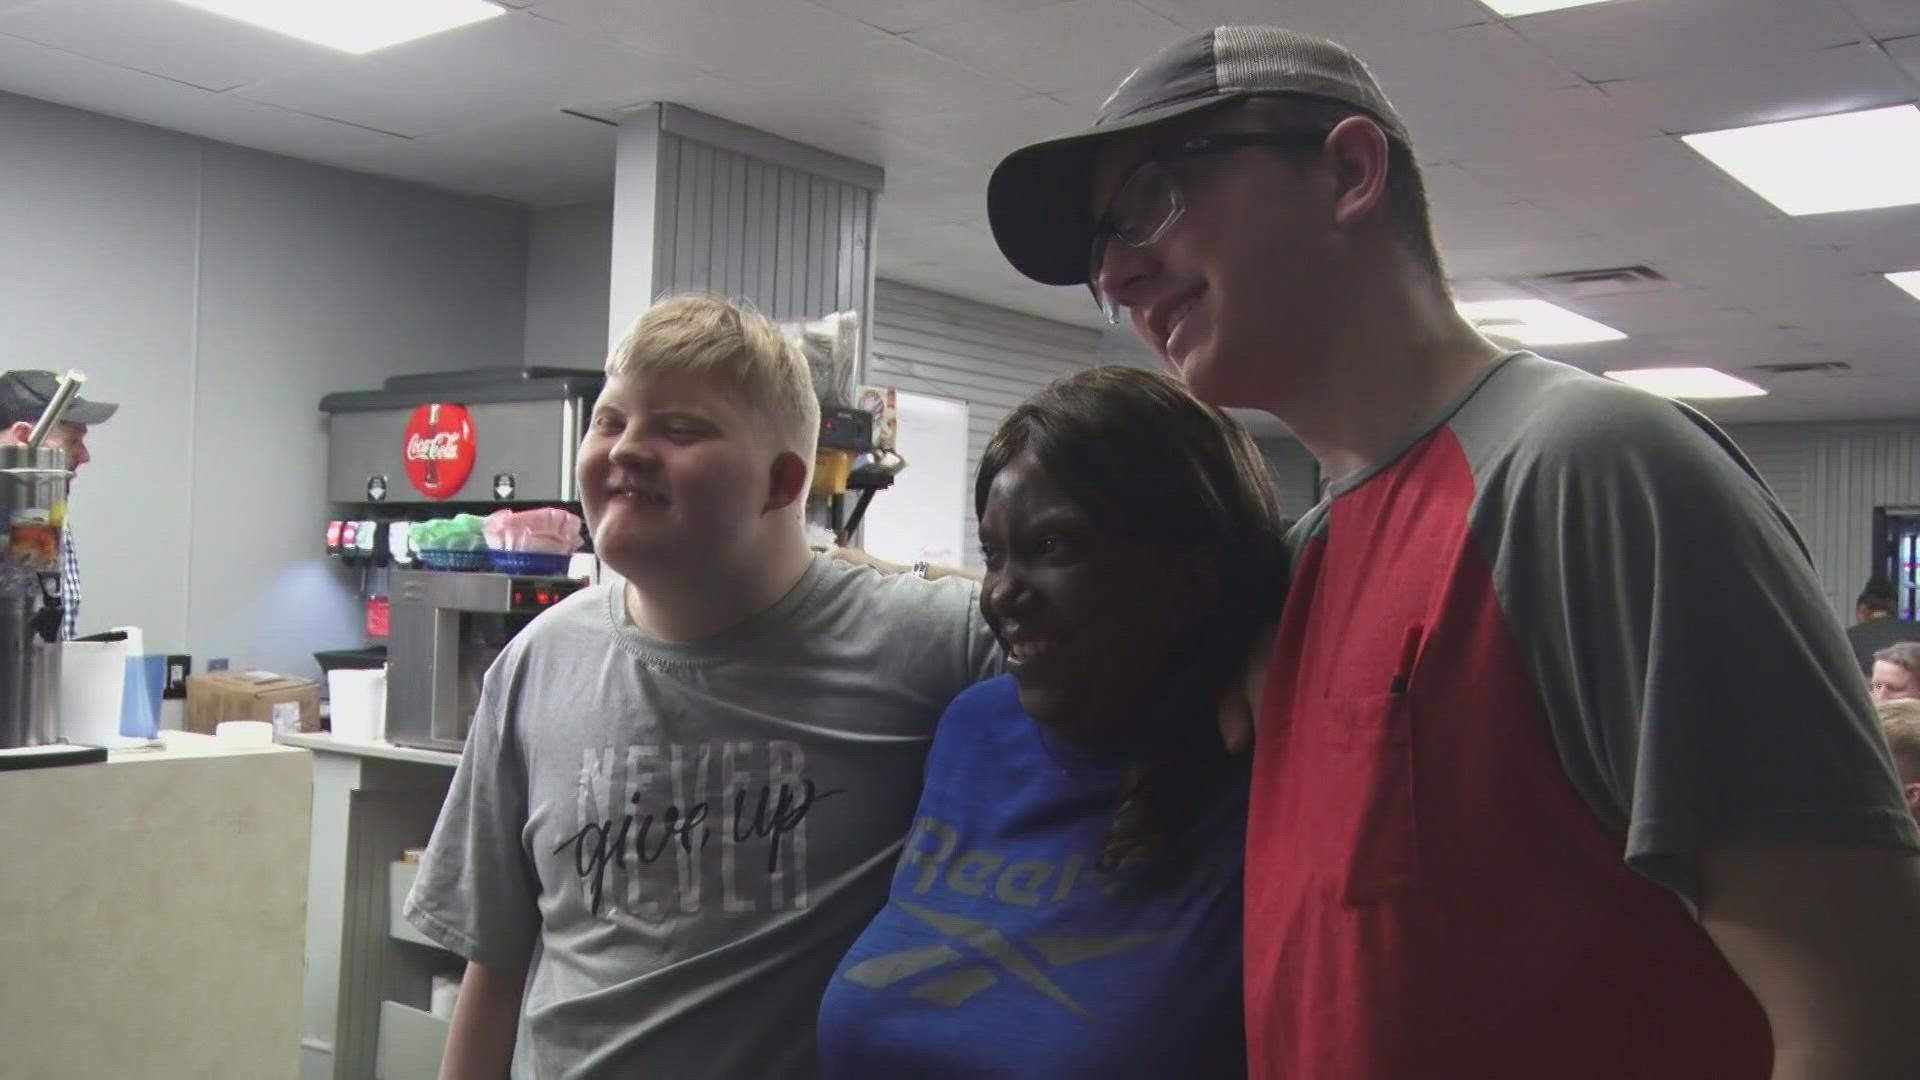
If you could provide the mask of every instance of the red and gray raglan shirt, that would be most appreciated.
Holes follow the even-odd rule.
[[[1500,358],[1428,426],[1378,465],[1341,483],[1295,528],[1295,579],[1278,634],[1257,741],[1246,872],[1247,1029],[1252,1076],[1352,1080],[1490,1078],[1766,1077],[1772,1047],[1765,1015],[1698,925],[1700,851],[1717,846],[1801,842],[1919,848],[1858,670],[1792,524],[1739,450],[1698,412],[1524,352]]]

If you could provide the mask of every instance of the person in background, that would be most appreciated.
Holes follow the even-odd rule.
[[[1791,522],[1743,455],[1698,411],[1485,339],[1457,311],[1437,249],[1410,133],[1359,58],[1333,41],[1271,27],[1222,27],[1194,35],[1149,58],[1110,95],[1087,131],[1014,151],[991,176],[989,222],[1003,254],[1030,279],[1086,287],[1209,404],[1263,409],[1286,425],[1333,479],[1328,496],[1293,529],[1294,572],[1260,700],[1246,866],[1247,1033],[1252,1077],[1712,1078],[1920,1077],[1920,845],[1859,672]]]
[[[0,445],[23,445],[29,440],[33,427],[58,389],[59,375],[46,370],[12,370],[0,375]],[[91,427],[108,421],[117,411],[118,404],[91,401],[77,395],[71,399],[61,421],[46,436],[42,446],[66,451],[68,468],[74,476],[91,459],[86,440]],[[63,612],[61,634],[63,640],[76,637],[82,593],[78,557],[69,520],[61,545],[62,595]]]
[[[1903,699],[1920,699],[1920,643],[1899,643],[1882,649],[1874,654],[1869,686],[1871,695],[1875,703]]]
[[[413,926],[468,961],[441,1070],[448,1077],[527,1077],[793,1078],[814,1075],[817,1004],[839,959],[882,902],[919,794],[921,765],[942,708],[967,686],[998,671],[1000,653],[976,610],[976,583],[884,575],[810,552],[803,517],[820,418],[806,362],[765,318],[722,300],[669,298],[646,311],[612,351],[577,464],[584,511],[600,558],[627,583],[579,591],[518,634],[489,671],[462,757],[405,910]]]
[[[846,955],[821,1005],[819,1044],[826,1077],[1244,1077],[1240,962],[1241,890],[1247,787],[1246,760],[1224,748],[1216,714],[1257,632],[1276,616],[1284,596],[1284,527],[1262,457],[1241,425],[1154,372],[1108,366],[1061,379],[1012,411],[983,452],[974,494],[986,572],[980,603],[1009,660],[1010,673],[968,689],[945,711],[928,758],[924,793],[885,908]]]
[[[1888,744],[1910,813],[1920,820],[1920,700],[1904,698],[1882,701],[1876,706],[1882,727],[1882,732]]]
[[[1897,618],[1897,600],[1894,584],[1883,576],[1876,575],[1867,581],[1856,601],[1856,624],[1848,628],[1847,637],[1863,673],[1870,676],[1875,654],[1889,646],[1901,642],[1920,642],[1920,622]]]

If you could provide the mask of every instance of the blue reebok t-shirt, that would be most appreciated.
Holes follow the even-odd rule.
[[[939,725],[926,765],[925,789],[885,907],[842,960],[822,1002],[818,1035],[823,1074],[831,1077],[1244,1077],[1241,963],[1242,866],[1247,787],[1244,771],[1223,782],[1220,798],[1186,833],[1193,867],[1156,890],[1120,882],[1096,869],[1125,771],[1124,765],[1075,751],[1024,714],[1011,675],[975,685],[952,702]]]

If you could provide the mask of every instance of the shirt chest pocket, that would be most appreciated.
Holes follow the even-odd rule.
[[[1342,902],[1351,906],[1374,904],[1412,889],[1418,883],[1420,867],[1414,781],[1412,710],[1408,693],[1393,693],[1329,701],[1314,709],[1312,718],[1295,730],[1295,751],[1304,758],[1293,774],[1303,782],[1302,833],[1317,872],[1337,890]]]

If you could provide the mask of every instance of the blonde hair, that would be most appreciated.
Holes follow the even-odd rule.
[[[811,473],[821,419],[807,359],[777,326],[747,304],[705,295],[687,294],[662,298],[638,317],[608,355],[605,366],[608,376],[653,377],[684,375],[707,380],[739,394],[755,418],[765,421],[785,448],[801,455]]]
[[[1896,699],[1878,703],[1877,708],[1883,734],[1894,757],[1903,783],[1912,781],[1908,778],[1920,776],[1920,700]]]

